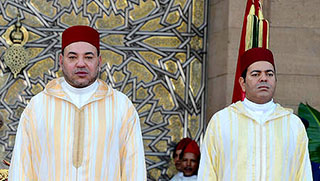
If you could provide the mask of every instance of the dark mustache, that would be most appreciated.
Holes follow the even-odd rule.
[[[262,83],[257,84],[256,88],[257,86],[257,88],[263,86],[270,88],[271,87],[270,84],[269,84],[265,82],[260,82]]]
[[[78,69],[75,69],[74,73],[75,71],[75,73],[82,72],[88,73],[88,70],[85,68],[76,68]]]
[[[184,170],[188,171],[192,171],[192,168],[190,167],[185,167]]]

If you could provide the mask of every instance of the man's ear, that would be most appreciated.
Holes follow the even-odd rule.
[[[239,77],[239,83],[243,92],[245,92],[245,81],[243,77]]]
[[[102,62],[102,58],[100,54],[98,59],[99,63],[98,61],[99,64],[99,68],[100,67]]]
[[[63,56],[60,52],[59,58],[59,62],[60,66],[62,66]]]

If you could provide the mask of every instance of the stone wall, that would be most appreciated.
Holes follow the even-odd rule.
[[[275,59],[278,79],[275,100],[284,106],[292,108],[296,112],[300,102],[307,103],[319,110],[320,110],[320,15],[319,11],[320,7],[320,0],[264,0],[263,5],[263,13],[265,17],[270,23],[270,49],[273,51]],[[209,10],[208,73],[208,90],[207,121],[217,111],[231,103],[235,70],[246,1],[247,0],[211,0]]]

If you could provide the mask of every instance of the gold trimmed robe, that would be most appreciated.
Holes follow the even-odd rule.
[[[48,83],[44,90],[32,98],[30,102],[22,113],[17,132],[16,139],[9,172],[9,180],[17,181],[30,180],[131,180],[146,180],[146,171],[142,137],[138,115],[132,103],[125,95],[118,91],[113,89],[100,80],[97,90],[81,108],[77,108],[69,97],[63,90],[61,86],[62,78],[57,78]]]
[[[308,140],[304,126],[301,121],[290,109],[286,109],[277,104],[274,112],[270,114],[262,124],[255,120],[245,109],[242,102],[239,101],[218,112],[211,118],[203,141],[201,147],[201,157],[198,174],[198,181],[208,180],[213,181],[217,180],[222,181],[229,181],[233,180],[242,181],[246,181],[257,180],[262,181],[266,180],[275,181],[297,181],[312,180],[311,167],[308,150]]]

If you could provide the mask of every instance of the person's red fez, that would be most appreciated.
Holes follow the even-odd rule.
[[[68,28],[63,32],[62,37],[62,49],[63,51],[65,47],[72,43],[77,42],[87,42],[91,44],[97,48],[97,51],[100,51],[100,43],[99,34],[96,30],[89,26],[79,25],[75,26],[73,26]]]
[[[191,141],[186,147],[184,151],[184,153],[194,153],[197,157],[200,156],[200,150],[198,145],[195,141]]]
[[[177,145],[176,150],[182,150],[193,140],[189,138],[184,138],[181,140],[180,141]]]
[[[241,57],[241,73],[252,64],[258,61],[266,61],[272,64],[274,68],[275,68],[273,55],[271,51],[265,48],[254,48],[247,50]]]

